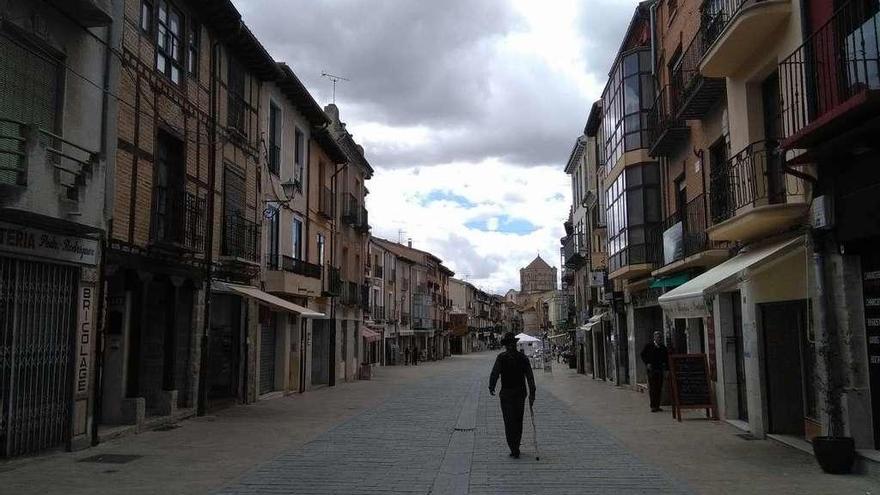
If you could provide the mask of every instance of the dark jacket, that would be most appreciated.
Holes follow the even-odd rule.
[[[501,379],[501,396],[507,396],[520,395],[525,396],[526,392],[526,382],[528,385],[529,395],[534,396],[536,389],[534,378],[529,360],[525,355],[518,351],[504,351],[498,355],[490,376],[489,388],[494,392],[499,376]]]
[[[646,344],[641,353],[641,359],[649,367],[651,371],[657,372],[666,370],[668,367],[668,351],[666,346],[661,343],[658,347],[653,341]]]

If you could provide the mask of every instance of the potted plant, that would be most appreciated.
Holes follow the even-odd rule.
[[[826,291],[825,280],[824,256],[817,253],[814,266],[816,271],[818,306],[825,329],[819,353],[825,369],[825,378],[817,381],[824,393],[824,409],[828,426],[827,435],[814,437],[812,443],[814,454],[823,471],[830,474],[845,474],[851,472],[855,459],[855,444],[853,438],[845,435],[842,400],[848,377],[844,376],[843,357],[841,351],[841,336],[834,315],[828,313],[830,298]]]

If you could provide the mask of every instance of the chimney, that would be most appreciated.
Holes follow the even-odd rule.
[[[412,248],[412,238],[408,238],[407,244],[409,248]]]

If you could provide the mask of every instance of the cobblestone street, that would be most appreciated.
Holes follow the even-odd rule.
[[[265,401],[253,406],[234,407],[212,416],[185,421],[172,431],[147,433],[114,441],[78,453],[60,453],[0,464],[0,493],[297,493],[476,493],[764,493],[870,493],[875,482],[858,476],[834,477],[822,474],[811,457],[768,441],[743,442],[735,437],[733,426],[709,421],[672,422],[667,415],[652,415],[640,406],[645,396],[599,383],[560,367],[552,374],[537,372],[538,396],[535,409],[541,460],[535,460],[530,426],[524,430],[522,459],[508,458],[498,401],[487,393],[485,382],[495,353],[481,353],[413,367],[380,368],[375,379],[299,396]],[[125,464],[76,462],[102,453],[140,456]],[[642,416],[645,422],[625,432],[613,421],[631,421]],[[637,441],[647,431],[654,437],[647,442]],[[750,482],[760,479],[762,490]],[[43,474],[52,469],[51,480]],[[690,452],[681,446],[692,444]]]

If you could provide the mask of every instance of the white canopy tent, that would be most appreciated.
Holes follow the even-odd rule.
[[[521,333],[515,336],[518,339],[517,346],[519,350],[523,352],[526,356],[531,357],[539,351],[542,347],[540,339],[534,337],[524,333]]]

